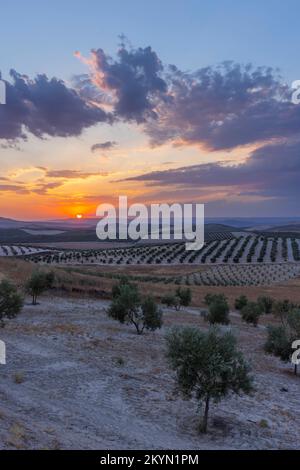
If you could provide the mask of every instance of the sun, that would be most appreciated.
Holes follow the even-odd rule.
[[[81,214],[76,214],[76,218],[78,219],[82,219],[83,217],[83,215]]]

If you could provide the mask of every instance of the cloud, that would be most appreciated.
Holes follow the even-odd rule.
[[[21,194],[29,194],[30,191],[21,185],[0,184],[0,193],[3,192],[11,192]]]
[[[169,142],[179,145],[198,145],[211,150],[229,150],[239,146],[252,144],[277,138],[281,138],[299,135],[300,121],[300,107],[295,105],[291,101],[291,91],[280,79],[272,68],[254,68],[250,65],[244,66],[228,62],[216,67],[208,67],[200,69],[192,73],[184,73],[171,66],[168,78],[168,91],[171,97],[168,101],[158,103],[156,110],[157,120],[148,120],[144,127],[145,132],[149,135],[152,145],[158,145]]]
[[[85,172],[77,170],[72,170],[66,169],[64,170],[47,170],[45,174],[46,177],[53,178],[77,179],[84,179],[88,178],[92,176],[106,176],[106,173],[94,172]]]
[[[41,75],[31,78],[11,70],[11,82],[6,82],[7,92],[7,104],[0,107],[0,139],[4,139],[7,146],[13,146],[17,140],[26,140],[31,133],[39,138],[50,136],[78,136],[86,129],[99,123],[113,123],[117,122],[138,123],[141,129],[149,138],[151,145],[155,146],[167,143],[175,145],[195,145],[211,150],[230,150],[240,146],[258,144],[283,139],[294,139],[299,136],[300,122],[300,107],[291,102],[291,91],[275,70],[269,67],[257,67],[227,62],[215,67],[204,67],[194,71],[182,71],[174,65],[164,65],[152,47],[134,48],[122,44],[115,57],[111,57],[100,48],[92,50],[89,59],[75,53],[90,69],[86,75],[74,77],[74,87],[69,87],[61,80]],[[110,141],[92,145],[91,150],[110,150],[116,143]]]
[[[148,118],[156,119],[156,113],[155,109],[157,101],[166,99],[167,85],[166,81],[162,78],[163,66],[157,55],[150,47],[133,49],[134,48],[127,49],[123,44],[117,54],[117,58],[114,59],[107,55],[101,48],[92,50],[90,59],[83,59],[79,53],[75,54],[90,66],[91,74],[90,80],[86,77],[82,80],[78,79],[77,84],[81,89],[85,96],[93,97],[103,104],[111,104],[116,117],[129,122],[132,121],[139,123],[145,122]],[[95,86],[99,91],[98,97],[95,91]]]
[[[45,183],[41,183],[32,189],[31,188],[31,192],[32,192],[39,195],[45,195],[47,194],[49,190],[56,189],[60,187],[65,183],[62,182],[49,182]]]
[[[113,141],[108,141],[101,143],[97,143],[93,145],[92,144],[91,151],[94,152],[100,150],[105,151],[110,150],[116,146],[117,144],[117,142]]]
[[[190,188],[197,188],[200,194],[205,196],[205,190],[210,192],[212,188],[217,192],[221,190],[228,194],[233,191],[241,196],[258,196],[268,198],[288,198],[298,200],[300,196],[300,188],[299,184],[300,174],[300,141],[271,144],[262,146],[251,153],[248,159],[243,163],[228,166],[221,162],[216,162],[153,172],[125,179],[125,181],[133,181],[146,182],[148,186],[171,187],[176,187],[182,189],[186,188],[187,194]]]
[[[57,136],[64,137],[80,135],[83,130],[100,122],[111,122],[112,117],[98,106],[91,104],[83,99],[74,89],[67,87],[63,81],[56,78],[49,79],[46,75],[39,75],[32,79],[13,70],[10,73],[12,81],[6,81],[6,105],[0,106],[0,139],[5,139],[9,142],[28,139],[28,134],[32,134],[39,138],[47,136]]]
[[[173,65],[165,66],[154,51],[149,47],[138,49],[126,47],[123,43],[115,59],[108,56],[102,49],[92,50],[90,58],[86,59],[77,54],[90,68],[90,76],[86,75],[82,81],[78,78],[77,85],[84,96],[110,108],[115,120],[134,121],[141,125],[142,130],[149,136],[151,145],[155,146],[167,143],[175,145],[196,145],[212,150],[230,150],[239,146],[256,144],[277,139],[288,138],[299,135],[300,121],[300,107],[291,103],[291,90],[282,80],[277,71],[270,67],[255,67],[251,64],[243,65],[228,61],[214,67],[204,67],[194,71],[182,71]]]

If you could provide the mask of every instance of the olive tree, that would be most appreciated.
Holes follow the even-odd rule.
[[[227,325],[230,323],[229,316],[229,306],[226,297],[222,294],[217,294],[209,298],[208,309],[208,314],[206,318],[211,325],[218,323],[225,325]]]
[[[236,298],[235,303],[235,308],[236,310],[240,310],[245,306],[246,306],[248,302],[248,298],[244,295],[239,296],[241,297]]]
[[[180,299],[175,295],[171,293],[164,295],[161,299],[161,303],[167,306],[168,307],[172,307],[176,309],[177,310],[179,310],[180,306]]]
[[[257,302],[260,307],[262,312],[266,314],[270,314],[272,311],[273,306],[274,302],[273,298],[268,296],[260,296],[259,298],[258,296]]]
[[[252,379],[249,374],[249,366],[245,361],[242,353],[237,350],[235,337],[229,332],[221,334],[214,327],[205,333],[194,327],[185,327],[181,328],[175,328],[168,332],[166,337],[167,347],[167,355],[171,368],[176,371],[178,386],[182,393],[188,397],[195,397],[204,407],[199,429],[200,432],[207,432],[208,416],[211,401],[218,402],[230,392],[238,394],[242,392],[249,393],[252,389]]]
[[[248,302],[241,310],[241,315],[243,320],[247,323],[251,323],[256,327],[258,323],[260,317],[262,313],[262,311],[261,307],[258,303],[254,302]]]
[[[114,288],[114,290],[112,302],[108,310],[108,315],[112,318],[119,321],[121,323],[126,323],[134,325],[138,334],[142,334],[145,329],[153,331],[162,326],[162,312],[158,307],[154,300],[150,295],[143,299],[136,285],[128,283],[120,282],[117,288]]]
[[[45,291],[49,289],[53,286],[54,278],[54,274],[52,271],[48,272],[38,271],[38,270],[33,272],[30,278],[27,282],[25,287],[27,292],[32,296],[32,304],[35,305],[37,304],[37,297]]]
[[[23,305],[23,298],[18,292],[15,286],[9,281],[4,279],[0,283],[0,327],[4,327],[4,319],[6,318],[10,319],[15,317],[21,310]]]
[[[179,299],[180,306],[185,306],[185,307],[189,306],[192,300],[192,293],[190,288],[184,288],[178,287],[176,290],[176,295]]]
[[[280,326],[274,326],[272,325],[268,326],[268,334],[267,339],[265,343],[264,348],[266,352],[280,358],[282,361],[287,362],[290,360],[292,355],[294,351],[292,347],[293,342],[300,339],[300,309],[294,309],[287,313],[286,313],[284,321]],[[297,364],[294,364],[294,368],[295,376],[297,373]]]

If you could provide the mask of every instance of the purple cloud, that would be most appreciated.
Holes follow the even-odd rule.
[[[108,141],[101,143],[97,143],[91,146],[91,151],[94,152],[98,150],[105,151],[110,150],[113,148],[117,145],[117,142],[113,141]]]
[[[0,106],[0,139],[11,141],[21,139],[26,140],[29,133],[41,138],[48,136],[59,136],[64,137],[80,135],[84,129],[92,126],[100,122],[111,122],[112,117],[100,108],[83,100],[75,90],[66,86],[64,82],[55,78],[50,79],[45,75],[39,75],[35,78],[31,79],[12,70],[10,74],[13,82],[6,82],[6,105]]]
[[[269,144],[261,147],[252,152],[246,162],[230,166],[223,163],[218,162],[153,172],[129,178],[122,181],[134,181],[145,182],[150,186],[186,188],[197,188],[203,194],[211,188],[226,190],[230,192],[234,187],[242,195],[254,195],[278,198],[290,198],[298,200],[300,196],[300,188],[299,184],[300,174],[300,140],[292,143]]]

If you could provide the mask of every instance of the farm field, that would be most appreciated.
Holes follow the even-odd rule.
[[[39,253],[43,253],[48,250],[39,247],[35,247],[18,245],[0,245],[0,257],[13,256],[17,256],[30,255]]]
[[[105,265],[156,264],[211,264],[215,265],[219,264],[270,263],[300,262],[300,239],[293,238],[267,237],[248,235],[219,240],[207,241],[201,250],[193,251],[185,250],[185,243],[169,243],[154,245],[144,245],[125,247],[119,247],[103,249],[63,250],[65,251],[54,250],[37,257],[33,254],[32,261],[50,264],[101,264]]]
[[[175,284],[195,286],[267,286],[286,282],[300,275],[300,238],[265,237],[250,235],[240,235],[240,236],[208,241],[200,251],[186,251],[184,243],[167,243],[155,245],[113,246],[94,249],[90,248],[62,250],[58,247],[33,247],[18,245],[0,245],[0,257],[19,257],[36,265],[82,269],[87,267],[90,271],[86,274],[114,278],[118,278],[118,270],[124,274],[128,274],[130,267],[131,277],[135,278],[134,269],[138,270],[136,280],[166,284]]]

